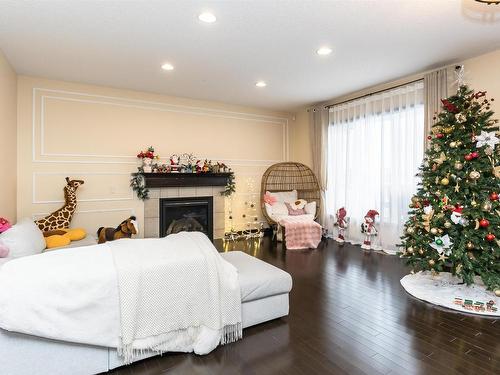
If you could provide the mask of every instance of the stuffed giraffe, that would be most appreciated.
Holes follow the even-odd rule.
[[[65,203],[63,207],[47,216],[39,220],[35,221],[41,231],[46,232],[69,228],[72,218],[77,206],[76,191],[80,185],[84,184],[84,180],[70,180],[69,177],[66,177],[67,184],[64,188]]]

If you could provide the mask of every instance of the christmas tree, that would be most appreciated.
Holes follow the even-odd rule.
[[[500,153],[498,120],[492,120],[491,102],[495,99],[488,100],[484,91],[475,92],[462,84],[456,94],[442,101],[442,111],[434,117],[435,122],[428,137],[429,143],[419,174],[421,178],[416,195],[411,200],[409,218],[405,225],[405,232],[402,238],[402,254],[415,271],[428,270],[435,272],[450,271],[469,285],[474,282],[474,276],[479,275],[488,289],[493,290],[500,296],[500,205],[499,198],[500,176],[499,157]]]

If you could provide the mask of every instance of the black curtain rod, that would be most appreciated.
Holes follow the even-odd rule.
[[[423,78],[419,78],[399,85],[393,86],[389,88],[380,90],[366,94],[350,99],[337,103],[325,106],[325,110],[335,106],[340,105],[345,103],[374,95],[375,95],[382,92],[387,91],[401,87],[423,80]]]

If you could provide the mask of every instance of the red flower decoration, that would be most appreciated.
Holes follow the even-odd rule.
[[[447,99],[443,99],[441,100],[444,108],[449,112],[454,113],[458,113],[459,111],[457,107],[449,101]]]

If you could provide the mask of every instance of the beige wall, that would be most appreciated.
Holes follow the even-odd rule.
[[[312,165],[312,156],[309,121],[309,114],[305,108],[298,110],[295,114],[295,121],[291,124],[290,131],[290,159],[307,165],[311,167]]]
[[[235,170],[237,191],[232,201],[226,201],[226,211],[231,205],[237,228],[244,227],[245,202],[258,201],[261,175],[270,164],[288,159],[288,141],[289,115],[227,105],[110,88],[20,76],[18,80],[18,139],[19,143],[18,156],[19,164],[18,187],[18,217],[40,217],[60,207],[65,176],[84,179],[85,183],[78,192],[79,206],[72,226],[81,226],[93,233],[100,226],[115,226],[124,218],[134,213],[143,224],[143,203],[134,196],[129,186],[130,173],[135,171],[138,164],[135,154],[152,144],[164,161],[173,153],[193,152],[197,157],[223,161]],[[226,219],[226,229],[231,224]]]
[[[495,100],[492,104],[492,109],[495,113],[494,118],[500,118],[500,49],[493,52],[469,59],[463,62],[465,69],[465,81],[472,89],[477,90],[487,91],[487,97],[489,98],[493,97]]]
[[[0,161],[0,217],[6,217],[12,222],[16,221],[16,142],[17,92],[17,75],[3,54],[0,50]]]

